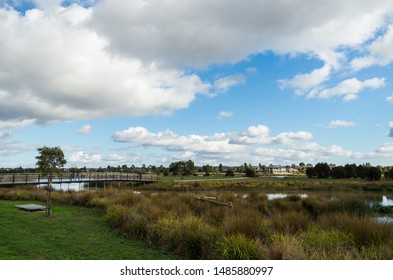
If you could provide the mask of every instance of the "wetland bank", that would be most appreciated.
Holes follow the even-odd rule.
[[[73,205],[84,208],[97,208],[103,210],[102,218],[107,226],[113,230],[130,239],[156,245],[166,252],[180,259],[326,259],[330,260],[353,259],[393,259],[393,226],[390,222],[393,216],[393,195],[391,183],[387,181],[371,182],[356,180],[346,180],[339,182],[335,180],[279,179],[260,179],[230,180],[165,181],[144,186],[126,185],[95,190],[69,191],[53,191],[54,212],[57,205]],[[42,201],[45,197],[43,190],[31,188],[0,189],[0,200],[11,200]],[[200,200],[200,196],[219,201],[223,205]],[[232,207],[225,206],[230,202]]]

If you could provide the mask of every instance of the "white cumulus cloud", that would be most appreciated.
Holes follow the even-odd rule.
[[[316,69],[309,73],[296,75],[295,77],[289,80],[283,79],[285,80],[279,80],[278,82],[281,88],[286,88],[288,87],[297,89],[294,91],[300,95],[305,93],[306,91],[319,85],[329,79],[332,68],[333,67],[327,64],[322,67],[323,68]]]
[[[393,93],[392,95],[387,97],[386,99],[389,104],[393,105]]]
[[[217,93],[224,93],[228,91],[231,87],[241,84],[245,82],[245,78],[244,76],[240,74],[235,74],[237,75],[232,75],[224,77],[219,79],[214,82],[214,89],[216,92]]]
[[[92,131],[92,126],[90,125],[84,125],[84,126],[79,129],[78,128],[78,133],[85,134],[90,134]]]
[[[375,40],[371,42],[371,44],[367,47],[368,55],[361,57],[354,58],[351,62],[351,65],[354,70],[359,70],[370,67],[376,65],[381,66],[385,66],[393,61],[393,47],[392,49],[393,41],[393,24],[390,24],[386,29],[386,31]]]
[[[229,111],[223,111],[219,112],[219,113],[217,117],[218,119],[222,119],[229,118],[233,117],[234,113]]]
[[[74,153],[68,158],[68,163],[71,164],[97,164],[101,163],[102,157],[100,154],[96,153],[90,153],[83,151],[78,151]]]
[[[358,98],[358,94],[362,91],[366,89],[377,89],[383,87],[385,84],[385,78],[378,78],[376,77],[362,81],[361,81],[356,78],[351,78],[343,81],[333,88],[325,89],[321,91],[313,92],[308,95],[308,97],[316,97],[322,99],[328,99],[336,97],[342,97],[345,102],[352,101]]]
[[[100,36],[92,29],[86,26],[91,17],[92,9],[74,5],[66,8],[60,7],[40,10],[36,9],[27,11],[24,16],[11,9],[0,9],[0,40],[0,120],[7,122],[18,120],[22,123],[31,120],[40,123],[58,120],[68,120],[112,117],[120,115],[129,116],[139,116],[149,114],[169,114],[176,110],[188,107],[198,93],[207,93],[211,85],[203,83],[196,74],[186,74],[181,70],[173,68],[158,68],[154,63],[144,64],[137,58],[128,58],[114,55],[107,52],[108,40]]]
[[[330,128],[347,127],[351,127],[356,126],[356,123],[352,121],[337,120],[333,120],[329,123],[328,127]]]
[[[204,136],[200,135],[179,135],[170,130],[163,131],[154,133],[143,127],[131,127],[126,130],[116,132],[113,137],[114,141],[119,142],[129,142],[135,145],[158,147],[166,151],[173,152],[180,152],[179,158],[183,158],[186,155],[190,155],[199,160],[203,159],[212,162],[216,161],[218,153],[220,159],[233,163],[239,158],[243,158],[255,161],[258,160],[255,151],[266,145],[272,146],[272,150],[282,149],[274,146],[281,145],[288,146],[297,145],[301,146],[301,143],[307,143],[312,138],[312,134],[304,131],[294,132],[285,132],[275,136],[269,136],[270,129],[264,125],[251,126],[244,131],[238,132],[216,133],[216,134]]]

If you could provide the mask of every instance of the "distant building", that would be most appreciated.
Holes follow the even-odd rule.
[[[297,169],[292,168],[289,166],[274,165],[270,164],[266,169],[266,173],[271,174],[297,174],[299,173]]]

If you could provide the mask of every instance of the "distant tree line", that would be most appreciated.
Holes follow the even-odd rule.
[[[145,174],[155,174],[167,176],[170,174],[180,176],[197,176],[203,174],[203,176],[209,176],[212,174],[220,174],[229,177],[233,177],[238,174],[248,177],[254,177],[266,174],[267,166],[260,164],[257,166],[253,166],[249,163],[245,163],[238,166],[224,166],[220,164],[217,166],[206,165],[200,166],[196,166],[192,160],[183,160],[170,163],[169,167],[142,164],[142,166],[128,165],[122,165],[102,167],[97,168],[77,167],[64,168],[62,171],[66,171],[75,173],[92,171],[97,172],[119,172]],[[300,174],[305,173],[310,178],[331,178],[335,179],[356,178],[365,179],[373,181],[379,180],[383,177],[388,180],[393,180],[393,167],[372,166],[368,163],[359,165],[353,164],[347,164],[343,166],[337,166],[323,162],[317,163],[315,166],[301,162],[299,165],[292,164],[291,166],[285,166],[298,170]],[[20,167],[16,168],[0,168],[0,173],[29,173],[40,172],[40,170],[33,168],[25,168]]]
[[[327,163],[319,163],[312,167],[307,167],[306,172],[307,177],[312,178],[332,178],[336,179],[355,178],[366,179],[372,181],[376,181],[380,180],[382,176],[382,172],[380,168],[372,166],[368,164],[359,165],[353,164],[347,164],[344,166],[335,166],[331,168]],[[393,168],[389,171],[385,172],[384,176],[388,179],[393,179]]]

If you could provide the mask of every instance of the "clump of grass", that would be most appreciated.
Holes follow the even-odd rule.
[[[31,199],[30,190],[21,188],[6,188],[8,189],[3,189],[3,190],[0,195],[0,198],[6,200],[29,200]]]
[[[128,206],[116,204],[114,205],[109,206],[104,217],[105,221],[108,223],[110,227],[115,228],[122,228],[124,225],[127,218],[127,212],[128,214],[130,208]]]
[[[73,202],[75,205],[82,206],[87,206],[89,201],[94,197],[94,191],[86,190],[82,190],[84,191],[75,192],[73,198]]]
[[[159,217],[164,215],[167,211],[160,206],[160,205],[156,203],[157,201],[148,197],[141,197],[139,201],[132,207],[138,210],[137,211],[146,217],[146,221],[150,223],[154,223],[157,221]]]
[[[151,224],[147,221],[147,217],[140,212],[138,210],[136,207],[131,207],[125,214],[124,219],[124,223],[122,226],[121,230],[127,235],[133,237],[142,239],[146,239]]]
[[[349,198],[345,198],[343,199],[331,201],[327,204],[327,210],[332,213],[338,213],[343,212],[353,214],[355,214],[359,216],[363,216],[372,212],[372,206],[364,200]]]
[[[308,198],[302,200],[301,203],[302,208],[305,210],[315,219],[323,212],[325,212],[325,204],[321,203],[321,201],[316,200],[318,199],[308,197]]]
[[[240,209],[238,213],[232,213],[231,215],[227,215],[223,221],[223,225],[226,231],[231,234],[237,233],[241,233],[248,237],[254,238],[259,236],[262,230],[262,215],[257,209],[253,208]]]
[[[284,199],[273,199],[269,204],[269,209],[273,212],[284,212],[289,211],[293,209],[293,205],[294,203],[288,200]]]
[[[230,260],[251,260],[262,259],[266,258],[267,251],[263,249],[261,244],[259,241],[247,237],[243,234],[239,233],[235,233],[228,236],[225,236],[221,242],[217,242],[217,246],[216,253],[218,258]]]
[[[343,259],[350,258],[349,252],[354,243],[353,239],[351,235],[345,232],[334,229],[322,229],[314,225],[306,231],[301,233],[299,237],[302,241],[307,252],[308,258],[313,259]]]
[[[306,230],[309,225],[311,222],[310,217],[305,213],[292,210],[293,211],[288,211],[283,213],[279,213],[275,214],[272,218],[272,223],[275,230],[282,233],[295,233],[300,232]]]
[[[114,204],[114,198],[110,197],[94,197],[88,201],[86,206],[91,207],[96,207],[105,209],[109,207],[109,206]]]
[[[158,219],[155,229],[157,236],[161,244],[165,246],[170,251],[188,258],[194,259],[207,258],[212,251],[212,246],[217,240],[220,231],[215,227],[213,227],[205,222],[201,219],[190,214],[184,217],[179,217],[173,213],[170,213]]]
[[[349,234],[352,235],[354,241],[356,245],[360,247],[370,245],[392,244],[393,232],[393,227],[389,224],[383,223],[379,223],[375,221],[369,216],[365,216],[361,217],[348,215],[347,214],[339,213],[340,214],[331,215],[321,220],[321,224],[326,226],[327,225],[331,227],[336,228]]]
[[[359,252],[355,255],[353,259],[377,260],[392,260],[393,258],[393,249],[390,247],[383,244],[377,246],[371,245],[373,246],[363,246],[359,248]]]
[[[69,192],[60,191],[56,192],[54,192],[53,191],[51,200],[61,205],[68,205],[73,203],[73,192]]]
[[[177,215],[182,216],[190,212],[190,206],[187,202],[192,198],[190,196],[182,194],[179,194],[173,195],[173,193],[169,193],[171,194],[160,194],[156,196],[151,197],[152,201],[153,202],[165,211],[168,211],[177,213]]]
[[[219,226],[222,225],[225,220],[231,213],[233,209],[226,207],[219,206],[210,204],[206,205],[205,204],[205,209],[203,212],[202,218],[208,223],[215,226]]]
[[[273,234],[271,240],[271,244],[269,248],[269,252],[268,255],[269,259],[280,260],[299,260],[304,259],[305,255],[300,239],[294,235],[286,234]]]

